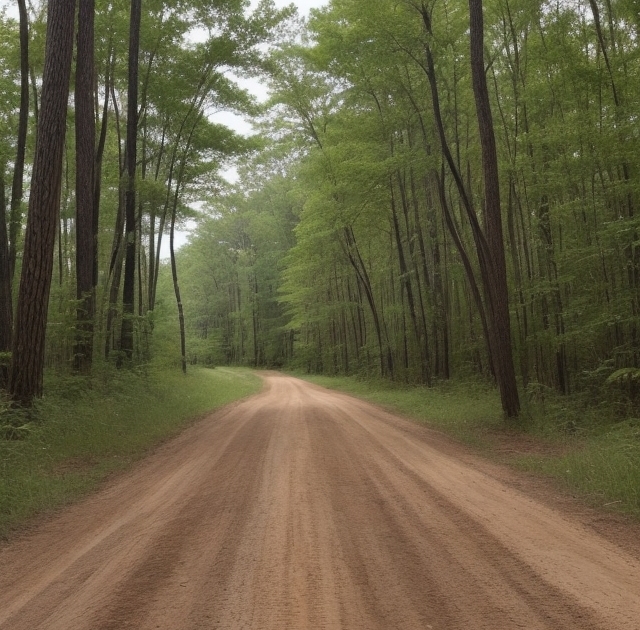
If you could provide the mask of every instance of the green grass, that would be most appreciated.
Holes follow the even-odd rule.
[[[569,438],[570,446],[565,454],[555,455],[522,455],[514,459],[515,465],[525,470],[540,472],[560,480],[562,484],[573,492],[586,497],[593,505],[615,509],[630,513],[640,518],[640,425],[637,420],[629,419],[598,430],[585,431],[581,436]]]
[[[517,468],[553,478],[564,487],[594,506],[623,512],[640,518],[640,419],[634,418],[632,410],[612,401],[595,404],[587,395],[564,397],[546,391],[544,400],[524,400],[523,421],[519,429],[505,423],[502,417],[499,398],[495,389],[484,383],[472,382],[448,382],[433,388],[411,387],[380,381],[365,381],[350,377],[324,377],[297,375],[322,386],[350,393],[443,431],[460,441],[481,449],[483,453]]]
[[[260,379],[249,370],[222,368],[210,369],[190,368],[186,377],[177,370],[157,369],[141,373],[107,370],[88,380],[77,377],[63,377],[48,375],[45,384],[46,395],[29,414],[15,412],[0,408],[0,427],[6,439],[0,439],[0,539],[34,515],[72,501],[94,487],[111,472],[125,467],[163,440],[177,433],[201,414],[258,391],[262,385]]]

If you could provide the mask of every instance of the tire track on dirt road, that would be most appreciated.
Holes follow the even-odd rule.
[[[640,563],[636,550],[626,550],[576,520],[508,483],[509,472],[481,461],[431,431],[361,401],[281,375],[267,375],[264,392],[202,420],[92,496],[54,516],[0,550],[0,630],[240,629],[271,630],[350,629],[383,630],[526,629],[640,630]]]

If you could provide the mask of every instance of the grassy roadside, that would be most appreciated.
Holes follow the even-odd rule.
[[[544,401],[527,401],[524,429],[516,431],[507,427],[503,421],[497,392],[486,384],[475,382],[451,382],[429,389],[422,387],[403,387],[388,382],[364,381],[351,377],[324,377],[295,374],[300,377],[322,386],[350,393],[438,429],[469,445],[480,449],[491,457],[514,467],[550,477],[594,506],[626,513],[640,519],[640,419],[633,417],[633,410],[613,409],[611,404],[592,405],[586,398],[555,396],[548,392]]]
[[[159,369],[141,373],[106,371],[93,378],[90,384],[78,378],[48,376],[44,391],[50,392],[29,415],[19,416],[0,406],[0,429],[5,439],[0,439],[0,540],[35,514],[72,501],[94,487],[111,472],[123,468],[163,440],[175,434],[196,416],[258,391],[262,385],[260,379],[249,370],[222,368],[215,369],[191,368],[186,378],[177,370]]]

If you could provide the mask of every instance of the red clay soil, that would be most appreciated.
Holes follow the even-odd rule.
[[[536,629],[640,629],[640,562],[637,556],[570,515],[511,483],[513,472],[480,460],[436,433],[343,394],[331,392],[290,377],[272,375],[262,393],[204,419],[94,495],[52,517],[0,550],[0,628],[4,630],[241,629],[481,630]]]

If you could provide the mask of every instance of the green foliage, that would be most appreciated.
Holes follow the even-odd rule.
[[[480,261],[456,183],[445,161],[434,117],[424,45],[432,51],[445,137],[463,181],[462,185],[482,224],[483,181],[479,139],[470,77],[467,4],[454,0],[430,4],[430,33],[415,5],[382,1],[341,0],[313,13],[303,36],[281,46],[272,54],[272,108],[266,118],[265,133],[296,158],[280,160],[301,209],[294,244],[284,258],[281,291],[295,337],[292,365],[311,371],[368,374],[381,370],[400,381],[417,382],[430,376],[490,374],[483,328],[468,276],[479,278]],[[595,378],[599,395],[607,399],[625,383],[627,397],[638,397],[628,376],[639,369],[640,257],[638,248],[640,180],[635,164],[640,150],[637,122],[640,93],[635,87],[640,70],[633,2],[614,3],[602,10],[603,43],[588,5],[492,0],[484,3],[488,71],[500,170],[504,238],[507,249],[514,350],[523,387],[533,383],[565,394],[590,388]],[[442,216],[447,205],[463,250],[470,252],[468,269]],[[632,370],[616,376],[607,385],[604,381],[617,369]]]
[[[267,64],[269,42],[275,39],[279,25],[293,13],[291,8],[279,9],[269,0],[252,5],[246,0],[187,4],[179,0],[149,0],[142,8],[139,65],[138,167],[135,184],[138,217],[135,309],[136,361],[148,359],[153,344],[148,313],[154,310],[159,252],[165,249],[173,216],[178,230],[199,216],[201,207],[219,194],[222,187],[220,172],[240,157],[258,149],[260,141],[240,135],[214,117],[221,112],[242,116],[257,115],[259,108],[253,96],[242,85],[242,79],[263,75]],[[97,174],[100,183],[95,334],[95,358],[110,354],[110,360],[118,359],[122,293],[122,226],[118,221],[124,201],[124,167],[127,92],[128,88],[129,3],[120,1],[95,4],[95,62],[97,138],[104,132],[104,151]],[[76,328],[74,107],[68,110],[60,210],[47,333],[46,363],[63,372],[73,364]],[[15,149],[20,87],[20,52],[18,23],[1,11],[0,16],[0,146],[0,168],[9,194]],[[27,149],[25,184],[27,190],[40,80],[44,62],[46,3],[29,4],[29,63],[31,71],[29,142]],[[17,297],[20,274],[22,234],[26,217],[21,216],[17,239],[17,266],[12,290]]]
[[[288,183],[274,178],[259,191],[248,197],[235,190],[211,200],[204,211],[209,215],[200,220],[197,233],[177,254],[181,277],[181,286],[187,323],[187,340],[188,358],[192,363],[211,364],[243,364],[272,367],[282,366],[287,359],[286,319],[279,301],[281,259],[293,241],[294,205],[290,199]],[[154,332],[155,340],[168,349],[177,327],[177,314],[173,306],[168,271],[163,268],[159,282],[158,305],[162,315]]]
[[[191,369],[186,377],[176,370],[149,366],[134,372],[121,373],[108,366],[96,371],[92,378],[62,377],[49,373],[45,384],[47,395],[30,411],[18,411],[0,405],[0,538],[32,515],[71,501],[92,488],[113,471],[121,469],[147,452],[153,445],[175,434],[198,415],[255,392],[260,388],[260,380],[255,375],[238,369],[218,368],[214,370]]]
[[[629,382],[638,382],[640,379],[640,369],[636,368],[623,368],[617,370],[613,373],[607,378],[606,383],[611,385],[613,384]]]
[[[516,456],[514,462],[518,467],[552,476],[560,481],[564,486],[586,498],[592,505],[618,510],[640,516],[640,438],[639,419],[631,417],[611,424],[608,408],[585,412],[591,421],[584,422],[585,411],[578,413],[580,407],[573,409],[569,408],[564,415],[571,418],[563,423],[575,436],[554,439],[562,445],[554,455],[529,454]]]

